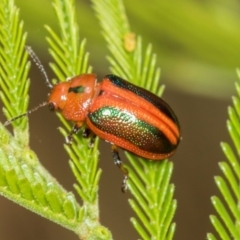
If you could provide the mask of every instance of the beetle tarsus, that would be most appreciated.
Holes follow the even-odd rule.
[[[73,141],[73,135],[78,133],[78,132],[80,128],[78,125],[74,125],[72,129],[66,138],[66,144],[71,145]]]
[[[66,144],[68,145],[72,145],[73,139],[72,135],[69,134],[65,139]]]
[[[114,162],[119,168],[123,173],[124,174],[124,178],[122,184],[121,190],[125,193],[127,190],[127,185],[128,175],[129,175],[128,171],[123,165],[119,155],[118,150],[116,145],[112,145],[112,154],[114,161]]]
[[[124,194],[126,192],[128,187],[127,188],[127,183],[129,176],[128,178],[128,174],[126,175],[124,175],[124,179],[123,180],[121,189]],[[126,168],[125,169],[126,171]]]
[[[97,135],[93,134],[92,135],[89,142],[89,148],[93,148],[95,142],[96,136]]]
[[[82,134],[83,137],[86,138],[90,138],[89,145],[88,144],[89,148],[92,148],[93,147],[95,142],[96,136],[89,128],[85,128]]]
[[[85,138],[89,138],[90,134],[91,134],[91,130],[89,128],[85,128],[83,131],[82,136]]]

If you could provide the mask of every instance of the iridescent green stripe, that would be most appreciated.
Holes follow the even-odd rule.
[[[107,133],[118,137],[136,146],[145,151],[158,154],[159,153],[168,153],[172,151],[175,147],[170,143],[165,135],[157,128],[151,125],[144,121],[137,119],[136,116],[124,110],[107,106],[89,114],[89,118],[94,126],[102,131]]]

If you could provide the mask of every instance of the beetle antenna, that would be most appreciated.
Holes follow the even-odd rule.
[[[35,63],[36,65],[39,69],[45,78],[46,83],[49,88],[53,88],[53,86],[50,82],[47,74],[45,69],[44,68],[44,67],[40,60],[30,46],[27,46],[25,47],[30,56]]]
[[[6,121],[3,125],[6,126],[10,124],[12,122],[18,119],[28,115],[34,112],[40,108],[45,106],[48,105],[48,102],[44,102],[42,103],[30,110],[26,112],[11,119]]]

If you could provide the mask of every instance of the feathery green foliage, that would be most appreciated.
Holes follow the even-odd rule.
[[[87,73],[91,72],[91,67],[88,66],[88,53],[85,53],[85,47],[86,41],[84,40],[80,41],[78,27],[76,23],[74,6],[73,1],[66,1],[56,0],[54,3],[54,8],[60,24],[60,37],[48,26],[45,26],[50,36],[47,40],[50,46],[49,51],[55,62],[50,64],[51,67],[58,78],[58,81],[64,81],[69,77],[78,75],[82,73]],[[88,142],[81,137],[81,133],[74,136],[74,140],[72,146],[70,147],[66,145],[65,148],[73,161],[69,164],[78,180],[79,186],[75,186],[82,199],[83,199],[90,203],[97,203],[97,192],[98,188],[97,186],[101,171],[97,170],[98,156],[97,149],[98,141],[96,141],[96,145],[94,149],[89,148]],[[66,127],[65,129],[61,128],[61,132],[65,137],[70,130],[69,125],[60,114],[58,116]]]
[[[30,150],[28,145],[29,139],[28,127],[26,118],[22,118],[12,123],[14,133],[13,137],[1,124],[0,131],[0,190],[0,194],[21,205],[69,229],[75,230],[81,218],[81,210],[72,193],[65,191],[47,171],[41,165],[33,151]],[[28,91],[30,82],[27,78],[30,64],[27,60],[27,54],[24,49],[26,38],[26,33],[23,33],[23,23],[19,19],[19,11],[15,6],[13,1],[8,1],[2,0],[0,10],[1,33],[0,44],[1,76],[1,98],[5,106],[4,111],[7,118],[10,118],[26,111],[28,103]]]
[[[28,105],[29,99],[28,93],[29,85],[29,79],[27,79],[28,71],[29,73],[30,64],[27,60],[27,54],[24,50],[27,34],[23,32],[23,22],[19,20],[19,11],[14,5],[14,1],[7,1],[3,0],[1,4],[0,13],[0,62],[1,66],[0,71],[0,78],[1,90],[0,94],[1,99],[6,107],[2,109],[5,115],[9,119],[26,111]],[[23,145],[28,145],[28,133],[27,118],[22,118],[24,119],[18,120],[13,123],[15,135]],[[22,98],[25,101],[21,101]]]
[[[173,165],[170,161],[156,162],[150,162],[132,155],[126,154],[132,167],[128,167],[130,173],[129,188],[135,200],[129,200],[130,204],[137,216],[137,219],[133,218],[131,220],[135,228],[138,232],[142,239],[172,239],[175,231],[175,225],[172,221],[176,208],[176,201],[173,200],[174,186],[169,183],[172,173]],[[124,78],[161,96],[163,89],[158,87],[160,74],[160,69],[156,67],[156,55],[152,53],[152,47],[150,43],[143,54],[142,40],[140,36],[136,36],[131,31],[128,23],[123,4],[121,0],[92,0],[95,11],[100,22],[107,45],[111,54],[108,58],[111,72]]]
[[[111,235],[109,231],[100,225],[97,193],[99,179],[101,171],[97,169],[98,157],[98,140],[93,148],[88,148],[88,142],[76,137],[76,143],[71,147],[67,146],[65,147],[72,160],[70,165],[79,184],[74,186],[83,200],[83,205],[81,209],[77,203],[73,194],[64,190],[56,181],[41,165],[34,153],[28,149],[28,144],[20,145],[23,141],[14,137],[1,127],[2,132],[1,153],[1,173],[0,177],[1,187],[1,194],[29,209],[75,232],[80,238],[89,239],[111,239]],[[55,1],[54,6],[60,22],[60,27],[61,37],[58,37],[50,27],[46,27],[50,35],[47,39],[51,47],[50,52],[56,62],[50,65],[56,74],[61,80],[65,80],[67,76],[71,76],[83,72],[89,72],[90,68],[87,66],[88,58],[88,54],[85,54],[85,40],[80,43],[78,31],[75,19],[74,5],[72,1]],[[9,74],[1,81],[3,93],[2,98],[6,108],[7,117],[11,117],[18,113],[8,114],[10,107],[17,100],[10,98],[9,104],[5,99],[12,94],[6,90],[13,88],[11,86],[20,86],[16,80],[5,87],[8,78],[13,79],[15,74],[20,67],[20,74],[26,69],[26,61],[21,62],[18,53],[7,49],[5,39],[10,43],[10,47],[15,46],[14,40],[1,37],[1,42],[1,59],[8,60],[10,53],[13,59],[18,59],[17,63],[22,62],[22,65],[13,66],[10,72],[6,63],[3,67],[3,72]],[[15,8],[12,0],[12,5],[8,5],[5,1],[3,8],[6,11],[1,14],[1,21],[4,23],[8,21],[15,24],[11,37],[19,34],[20,43],[25,40],[21,34],[22,25],[16,20],[12,19],[17,14],[7,15]],[[19,98],[24,99],[21,94],[26,91],[29,90],[22,85]],[[18,48],[20,56],[24,50],[24,43]],[[61,132],[66,136],[66,129],[61,128]],[[67,123],[63,121],[67,129],[69,130]],[[14,131],[17,124],[13,122]],[[65,26],[72,26],[66,29]]]
[[[65,191],[47,171],[43,167],[38,160],[36,154],[28,147],[29,137],[28,127],[26,118],[22,118],[12,123],[14,136],[7,131],[1,124],[0,129],[0,194],[25,207],[41,215],[70,229],[75,229],[81,215],[80,207],[78,206],[72,193]],[[0,78],[1,88],[1,98],[5,106],[4,111],[7,118],[11,118],[26,111],[28,103],[28,91],[30,82],[27,78],[30,64],[27,60],[27,54],[24,48],[26,40],[26,33],[23,33],[23,22],[19,20],[19,11],[15,6],[13,1],[2,0],[0,6],[0,22],[1,26],[0,33],[0,50],[1,72]]]
[[[7,131],[2,125],[0,129],[0,194],[1,194],[29,209],[77,233],[80,238],[91,239],[112,239],[111,235],[107,229],[100,225],[99,221],[98,196],[98,187],[101,170],[97,169],[98,159],[98,138],[93,148],[88,147],[88,141],[83,139],[79,134],[74,136],[73,146],[64,146],[71,159],[70,166],[77,180],[75,187],[83,202],[82,208],[78,205],[73,194],[65,191],[43,167],[32,150],[28,146],[29,137],[28,132],[27,118],[22,118],[12,123],[14,136]],[[170,181],[174,164],[168,161],[152,162],[127,154],[131,167],[128,167],[130,174],[129,188],[134,198],[128,201],[138,217],[131,220],[142,239],[172,239],[175,231],[175,225],[171,222],[176,209],[176,202],[173,198],[174,188]],[[111,1],[107,0],[92,1],[103,29],[103,33],[112,56],[108,57],[112,72],[159,95],[163,92],[163,87],[157,87],[160,75],[160,69],[156,67],[156,55],[152,53],[152,46],[149,44],[143,53],[142,38],[131,32],[127,19],[122,1],[118,0]],[[11,118],[26,111],[28,103],[28,93],[29,83],[27,76],[30,65],[27,61],[27,55],[24,49],[27,34],[23,34],[23,23],[19,23],[19,16],[13,0],[8,1],[4,0],[0,3],[0,24],[8,27],[0,29],[0,60],[2,65],[1,72],[1,95],[5,108],[4,112],[7,118]],[[60,34],[56,33],[51,27],[46,26],[48,33],[47,41],[50,47],[49,51],[54,60],[50,65],[57,78],[54,82],[65,81],[68,77],[91,72],[91,67],[88,66],[88,55],[85,51],[86,40],[80,41],[78,28],[76,21],[74,1],[62,0],[54,0],[54,7],[60,27]],[[59,129],[65,137],[70,130],[69,124],[59,115],[64,127]]]
[[[61,186],[43,167],[32,150],[28,146],[28,140],[27,118],[22,118],[18,121],[12,122],[14,132],[19,133],[12,136],[1,124],[0,129],[0,194],[32,211],[73,231],[81,238],[90,239],[111,239],[111,233],[99,224],[97,191],[100,174],[100,170],[97,170],[97,158],[98,160],[97,140],[94,148],[90,149],[87,147],[87,143],[77,139],[77,143],[72,148],[65,146],[72,160],[70,165],[80,185],[75,186],[77,191],[82,198],[84,206],[81,208],[77,203],[73,194],[64,190]],[[19,15],[13,1],[3,1],[0,5],[0,16],[1,26],[6,26],[1,31],[0,47],[1,57],[1,97],[5,106],[4,112],[8,119],[26,111],[28,102],[27,93],[29,86],[29,82],[26,78],[30,65],[27,61],[27,54],[24,49],[26,34],[23,34],[23,23],[19,21]],[[57,35],[48,27],[48,30],[52,38],[47,38],[51,46],[50,51],[58,64],[51,64],[58,77],[64,74],[64,80],[68,74],[74,75],[78,72],[88,72],[87,63],[88,55],[84,53],[85,40],[80,45],[78,34],[77,27],[65,34],[62,30],[63,39],[57,39]],[[66,19],[66,16],[74,16],[74,6],[72,2],[66,1],[64,3],[60,1],[55,1],[55,6],[60,19]],[[63,48],[63,54],[70,54],[67,56],[75,56],[74,63],[69,63],[69,59],[65,55],[64,59],[68,61],[64,65],[73,67],[72,69],[68,68],[68,72],[65,72],[63,66],[61,51]],[[76,25],[74,18],[65,20],[72,26]],[[62,46],[66,43],[69,48],[66,50]],[[66,132],[62,128],[60,132]],[[78,161],[83,159],[87,161]],[[69,38],[71,42],[69,45]],[[60,51],[59,46],[62,47]],[[58,68],[60,62],[61,66]]]
[[[215,180],[216,184],[219,189],[224,200],[214,195],[211,199],[214,206],[218,214],[218,216],[213,215],[209,216],[212,223],[220,238],[221,239],[232,239],[232,237],[235,239],[240,239],[240,233],[239,229],[240,217],[239,203],[240,199],[239,185],[240,173],[240,164],[239,160],[240,148],[240,85],[240,71],[238,71],[238,75],[239,81],[235,85],[237,92],[238,96],[232,98],[233,102],[233,108],[231,105],[228,109],[229,120],[227,121],[227,125],[228,131],[235,147],[237,154],[237,156],[231,146],[227,143],[221,143],[222,149],[228,161],[229,162],[220,162],[219,166],[224,176],[225,177],[217,176],[216,175]],[[208,239],[215,239],[213,234],[208,234]]]

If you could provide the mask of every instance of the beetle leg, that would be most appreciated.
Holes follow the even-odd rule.
[[[76,134],[77,134],[77,133],[81,127],[82,126],[80,126],[76,124],[75,124],[70,132],[66,138],[66,143],[69,145],[71,145],[73,141],[73,135]]]
[[[124,178],[122,184],[122,189],[121,187],[122,192],[126,192],[127,188],[128,172],[128,171],[123,165],[118,152],[117,146],[113,144],[112,147],[112,154],[114,161],[114,162],[120,169],[123,173],[124,174]]]
[[[89,148],[92,148],[94,145],[96,137],[96,135],[92,133],[91,136],[89,144]]]
[[[96,137],[96,136],[89,128],[85,128],[82,135],[84,138],[90,138],[89,144],[89,148],[92,148],[94,144]]]
[[[91,130],[89,128],[85,128],[83,131],[82,135],[84,138],[88,138],[90,136],[91,132]]]

